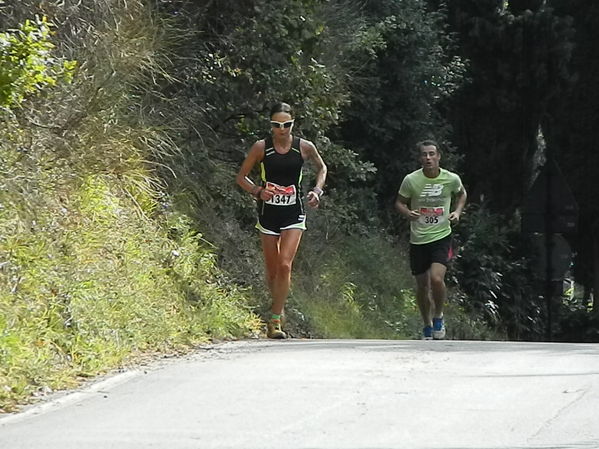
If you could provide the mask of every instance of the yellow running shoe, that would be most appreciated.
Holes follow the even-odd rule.
[[[267,337],[273,339],[285,339],[287,336],[285,332],[281,328],[281,320],[271,319],[267,324]]]

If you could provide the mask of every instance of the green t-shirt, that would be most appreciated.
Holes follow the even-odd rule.
[[[420,218],[411,222],[410,243],[415,244],[425,244],[439,240],[451,234],[451,227],[448,219],[452,197],[463,189],[460,176],[441,167],[439,175],[435,178],[426,177],[422,169],[412,172],[405,177],[399,189],[399,195],[409,199],[410,209],[420,211]]]

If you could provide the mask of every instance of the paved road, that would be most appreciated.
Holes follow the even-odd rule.
[[[62,395],[19,414],[0,417],[0,448],[21,449],[135,449],[139,448],[182,449],[293,449],[440,448],[444,449],[599,448],[599,345],[583,344],[433,341],[309,340],[235,342],[207,347],[190,357],[164,362],[112,377],[68,395]]]

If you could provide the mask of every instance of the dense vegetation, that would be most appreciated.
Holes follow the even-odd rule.
[[[309,214],[309,226],[295,264],[293,289],[287,310],[290,330],[295,336],[381,338],[416,337],[420,326],[406,259],[406,225],[390,208],[402,176],[417,166],[411,150],[415,141],[432,136],[444,144],[443,164],[462,173],[472,201],[456,232],[459,254],[450,274],[449,329],[453,338],[543,339],[547,310],[530,262],[529,236],[520,232],[521,205],[538,168],[546,158],[545,143],[565,169],[581,208],[580,233],[567,237],[578,254],[574,270],[581,294],[568,301],[556,300],[555,339],[597,340],[597,311],[588,305],[598,282],[597,211],[591,174],[570,178],[578,164],[592,171],[592,133],[597,97],[590,70],[599,61],[591,38],[599,13],[590,3],[558,1],[292,0],[273,6],[266,0],[221,1],[161,0],[36,1],[0,2],[0,409],[7,410],[31,395],[70,385],[80,376],[91,376],[151,352],[174,352],[214,338],[236,338],[261,333],[260,317],[268,306],[259,244],[255,234],[253,200],[234,186],[234,175],[250,143],[268,132],[267,110],[274,101],[289,101],[297,111],[297,132],[316,143],[330,169],[324,207]]]

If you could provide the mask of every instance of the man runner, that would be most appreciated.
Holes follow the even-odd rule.
[[[424,324],[423,339],[445,339],[446,331],[443,316],[443,309],[447,296],[445,281],[447,266],[452,257],[451,234],[451,224],[458,221],[466,203],[467,196],[466,191],[458,175],[440,167],[441,152],[437,143],[431,140],[426,140],[416,144],[422,168],[407,175],[402,181],[395,204],[400,214],[410,220],[410,266],[416,281],[416,298]],[[450,212],[453,197],[455,201],[455,209]]]

